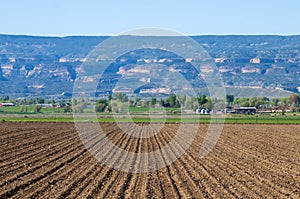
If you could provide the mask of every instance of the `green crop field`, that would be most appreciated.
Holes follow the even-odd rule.
[[[112,115],[95,115],[95,118],[91,118],[90,116],[82,116],[78,119],[77,117],[74,119],[72,114],[30,114],[26,115],[14,114],[0,114],[0,122],[75,122],[73,121],[80,122],[92,121],[95,122],[134,122],[138,123],[145,122],[145,123],[152,122],[157,122],[178,123],[182,122],[187,123],[221,123],[223,122],[233,124],[300,124],[300,115],[287,115],[283,116],[279,115],[276,116],[272,115],[263,116],[259,115],[253,115],[249,116],[243,115],[238,115],[228,116],[224,119],[220,117],[216,117],[207,115],[203,116],[191,115],[168,115],[165,117],[158,115],[154,117],[150,118],[146,115],[138,115],[116,116],[116,118]]]
[[[80,119],[74,119],[72,113],[64,113],[64,108],[42,108],[39,113],[34,112],[34,105],[30,106],[26,106],[0,107],[0,122],[75,122],[89,121],[98,122],[134,122],[138,123],[145,122],[157,122],[178,123],[182,122],[189,123],[221,123],[225,121],[219,116],[210,115],[180,114],[180,108],[160,108],[138,107],[129,107],[129,113],[127,116],[117,115],[115,120],[113,113],[98,113],[94,115],[94,118],[89,118],[83,114],[93,113],[93,110],[89,109],[85,110]],[[282,115],[278,113],[273,113],[265,115],[226,115],[225,123],[236,124],[300,124],[300,114],[290,113],[286,113]],[[150,119],[149,114],[152,115]]]
[[[34,106],[32,105],[28,106],[18,106],[4,107],[0,107],[0,113],[3,114],[38,114],[32,110],[34,110]],[[40,113],[63,113],[64,111],[64,109],[62,108],[54,108],[42,107]],[[22,109],[24,110],[21,110]]]

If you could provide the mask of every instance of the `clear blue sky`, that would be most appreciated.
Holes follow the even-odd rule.
[[[300,0],[235,0],[181,0],[108,0],[104,1],[98,0],[7,0],[0,3],[0,34],[15,34],[64,36],[67,35],[116,35],[134,29],[148,27],[153,27],[169,29],[188,35],[204,35],[211,34],[215,35],[234,34],[266,34],[287,35],[300,34]]]

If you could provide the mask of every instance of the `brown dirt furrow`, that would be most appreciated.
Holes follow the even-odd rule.
[[[124,197],[128,188],[132,182],[132,178],[134,174],[130,173],[122,172],[118,172],[121,174],[119,175],[118,176],[118,180],[116,180],[108,186],[110,191],[106,192],[107,194],[103,196],[100,198]],[[139,146],[138,145],[138,139],[133,139],[127,135],[126,134],[127,140],[126,144],[122,145],[119,144],[120,148],[123,148],[124,150],[137,152]],[[117,161],[118,163],[120,159],[121,160],[126,164],[131,166],[130,167],[132,171],[134,170],[134,166],[136,162],[136,158],[132,159],[128,159],[128,156],[124,157],[122,153],[118,158],[117,156]]]
[[[89,161],[89,164],[86,163],[78,169],[75,170],[70,173],[71,175],[60,176],[57,180],[55,180],[57,183],[53,186],[55,187],[48,187],[48,189],[44,190],[42,191],[44,192],[39,195],[46,195],[50,196],[53,195],[57,195],[59,199],[60,198],[67,198],[65,197],[73,198],[73,197],[78,195],[86,189],[91,182],[103,172],[103,167],[93,160],[94,161]],[[72,175],[73,173],[74,172],[78,173],[76,175]]]
[[[0,141],[5,143],[6,147],[2,149],[7,149],[7,146],[11,146],[10,145],[15,147],[16,146],[11,144],[24,144],[24,141],[31,140],[36,140],[36,141],[40,140],[44,137],[48,137],[63,134],[65,130],[66,131],[70,131],[70,129],[65,129],[62,131],[63,124],[57,124],[57,126],[54,126],[55,123],[50,123],[48,126],[50,127],[47,129],[43,129],[43,131],[40,131],[40,128],[36,127],[33,126],[37,125],[37,127],[39,123],[37,123],[27,124],[24,129],[24,124],[18,123],[22,125],[17,125],[14,131],[10,131],[8,126],[3,126],[0,130]],[[13,132],[9,134],[5,133],[2,128],[11,132]],[[9,125],[13,125],[16,123],[9,123]],[[32,136],[33,134],[37,136]],[[71,124],[66,124],[69,125]]]
[[[234,183],[235,185],[236,186],[234,187],[231,185],[230,184],[229,187],[235,188],[234,189],[230,191],[235,192],[236,195],[238,193],[242,191],[240,190],[244,190],[242,194],[245,194],[245,189],[247,192],[247,187],[243,186],[245,187],[241,187],[241,185],[238,186],[240,187],[236,187],[239,183],[237,182]],[[227,157],[223,155],[225,154],[222,154],[222,157]],[[224,162],[224,164],[228,164],[228,162]],[[213,163],[209,163],[206,165],[210,165]],[[217,167],[214,167],[214,171],[215,171]],[[187,155],[185,156],[183,157],[190,157]],[[219,176],[224,176],[224,174],[223,174]],[[228,185],[224,185],[227,187]],[[238,192],[236,191],[238,188]],[[231,180],[230,180],[231,182],[233,181]],[[226,189],[229,190],[231,189]],[[248,192],[249,194],[249,189]],[[229,155],[228,157],[230,157]],[[217,179],[219,179],[218,177]],[[227,182],[226,184],[228,184]],[[241,197],[240,195],[239,197]]]
[[[85,189],[86,190],[92,190],[91,186],[92,187],[95,186],[99,180],[100,178],[102,180],[108,176],[110,176],[113,171],[114,170],[110,170],[106,167],[103,167],[94,157],[92,163],[87,162],[82,165],[87,166],[92,169],[87,169],[82,173],[83,172],[78,172],[74,171],[78,174],[73,177],[68,178],[68,179],[65,186],[66,186],[65,190],[61,193],[59,197],[62,198],[69,197],[67,198],[72,198],[76,197],[80,195],[86,195]],[[119,135],[118,134],[111,132],[109,132],[115,136]],[[97,187],[99,188],[99,184],[101,184],[99,181]],[[123,138],[117,138],[120,140]],[[95,166],[90,166],[90,165],[94,165]],[[76,179],[75,181],[73,180]]]
[[[220,150],[216,147],[213,154],[214,155],[211,159],[211,161],[206,165],[214,165],[213,168],[212,172],[214,172],[218,170],[221,172],[220,176],[227,176],[228,179],[226,181],[231,181],[237,179],[246,179],[242,181],[241,180],[240,184],[245,186],[248,187],[248,194],[250,190],[254,191],[256,195],[261,195],[259,196],[263,197],[269,194],[273,194],[273,196],[276,192],[278,197],[283,197],[287,194],[285,193],[277,193],[278,189],[278,187],[273,187],[277,185],[275,185],[268,183],[264,182],[267,181],[263,179],[258,176],[255,175],[255,173],[247,172],[247,171],[252,169],[248,166],[250,165],[254,166],[248,162],[239,161],[238,163],[234,164],[235,160],[231,160],[232,154],[233,153],[228,152],[228,148],[226,146],[226,150],[222,149]],[[236,176],[231,177],[231,175],[237,175],[240,177],[236,178]],[[207,156],[206,159],[209,160],[211,156]],[[239,153],[235,150],[235,154]],[[260,185],[258,186],[252,187],[254,186],[252,185]],[[229,179],[230,177],[232,179],[230,180]],[[232,188],[236,189],[236,187]],[[225,174],[228,173],[227,175]]]
[[[259,180],[257,180],[239,168],[233,166],[231,159],[232,155],[230,150],[227,154],[228,149],[226,150],[218,150],[219,143],[213,150],[210,154],[203,159],[198,159],[203,162],[202,166],[206,168],[206,169],[211,175],[215,175],[215,177],[222,185],[227,190],[235,193],[242,194],[243,197],[250,196],[251,194],[257,195],[264,194],[260,190],[256,190],[256,188],[264,186]],[[195,142],[198,148],[200,148],[201,142]],[[253,184],[259,185],[253,189]],[[195,158],[199,158],[195,153],[192,155],[196,155]],[[236,178],[235,175],[239,175],[239,178]],[[246,179],[242,181],[238,179]]]
[[[51,152],[45,154],[41,154],[44,156],[40,157],[38,156],[33,159],[29,159],[24,162],[17,164],[16,168],[14,170],[10,170],[10,169],[7,171],[3,169],[2,172],[3,172],[1,175],[2,179],[0,181],[0,187],[2,187],[6,182],[6,184],[11,182],[30,173],[35,170],[44,166],[48,163],[55,160],[59,159],[68,154],[69,150],[69,148],[77,144],[77,148],[81,145],[76,140],[74,143],[70,143],[66,142],[66,144],[62,145],[62,148],[54,149],[56,150],[51,150]],[[65,152],[59,153],[62,151],[67,151]]]
[[[136,174],[129,176],[129,178],[127,180],[127,189],[126,186],[123,186],[119,193],[124,195],[124,198],[131,198],[135,197],[132,195],[137,193],[134,193],[134,189],[142,184],[139,184],[139,174],[134,173]],[[135,153],[141,153],[142,150],[141,149],[143,145],[141,144],[143,143],[141,138],[140,137],[137,141],[135,149]],[[136,171],[137,171],[138,168],[137,168],[140,164],[140,158],[137,157],[134,161],[133,159],[133,170]],[[123,193],[120,193],[121,191],[122,190]]]
[[[135,183],[131,183],[131,186],[129,186],[128,190],[125,196],[125,198],[147,198],[148,195],[147,186],[149,182],[148,182],[150,177],[147,175],[150,175],[150,173],[140,173],[134,175],[132,181],[136,182]]]
[[[96,186],[97,178],[98,180],[100,175],[110,176],[112,171],[113,170],[110,171],[107,167],[103,167],[102,165],[97,162],[92,169],[88,171],[88,172],[78,176],[78,178],[72,179],[70,179],[70,182],[67,189],[59,195],[58,194],[58,198],[79,198],[79,196],[83,196],[82,197],[86,195],[85,193],[90,191],[90,188],[91,190],[93,186]]]
[[[159,173],[161,174],[160,177],[164,176],[164,180],[163,178],[162,181],[163,193],[164,191],[169,189],[165,189],[165,187],[171,187],[172,192],[167,192],[165,193],[167,198],[171,197],[176,198],[181,198],[184,196],[185,192],[178,184],[177,181],[181,181],[176,173],[176,170],[170,165],[163,169],[160,170],[166,174]],[[161,143],[159,136],[155,136],[155,141],[152,142],[159,146],[157,147],[161,149],[166,143]],[[162,160],[158,160],[164,163],[168,162],[167,161],[166,158],[167,158],[169,154],[163,153],[163,151],[160,151],[160,156],[162,156],[157,158],[162,158]],[[170,197],[169,194],[172,194]],[[164,184],[167,183],[167,185]]]
[[[175,181],[179,184],[178,187],[180,187],[180,191],[183,197],[186,198],[191,198],[200,197],[201,193],[200,194],[199,189],[191,179],[184,174],[187,172],[181,162],[177,160],[174,163],[169,166],[173,175],[179,176],[177,177],[179,178]],[[162,143],[163,145],[167,145],[174,135],[171,134],[173,134],[172,129],[165,129],[167,130],[161,132],[159,138],[159,143]],[[168,154],[167,152],[166,156],[174,156],[177,151],[178,153],[178,149],[177,146],[173,147],[171,151],[171,153],[173,152],[174,154]],[[182,173],[177,171],[182,170]],[[189,163],[192,164],[192,162]],[[202,197],[204,196],[203,194]]]
[[[298,153],[300,149],[297,145],[300,141],[295,138],[295,136],[290,136],[290,134],[283,133],[281,128],[276,128],[276,124],[271,131],[261,131],[262,128],[268,129],[268,125],[257,125],[259,126],[251,125],[242,125],[240,129],[234,129],[233,127],[231,134],[225,134],[226,139],[221,140],[225,142],[237,143],[241,146],[248,148],[254,149],[259,148],[264,148],[264,155],[267,155],[269,159],[274,157],[274,148],[276,148],[276,153],[281,156],[285,157],[287,148],[292,153],[288,155],[294,155]],[[290,132],[294,132],[292,130],[298,131],[296,129],[299,125],[288,125],[287,128],[291,129]],[[244,139],[239,139],[241,137]],[[251,132],[248,130],[251,129]]]
[[[22,190],[22,195],[26,198],[35,198],[40,197],[44,195],[49,195],[57,194],[59,193],[61,189],[63,189],[67,188],[66,183],[68,179],[73,178],[72,181],[77,178],[75,177],[82,174],[83,174],[91,169],[87,166],[93,166],[95,165],[83,164],[91,160],[92,158],[93,157],[89,156],[88,152],[85,152],[82,156],[67,164],[48,175],[48,177],[43,179],[37,183],[30,184],[30,185]],[[55,192],[51,194],[49,194],[49,189],[55,190]],[[75,171],[73,167],[77,168],[75,169]]]
[[[177,168],[177,170],[183,172],[177,172],[181,175],[183,175],[184,183],[187,187],[192,198],[223,198],[238,197],[238,194],[229,190],[223,190],[223,188],[215,176],[209,174],[202,164],[200,164],[199,158],[194,158],[191,153],[197,154],[197,151],[188,150],[185,154],[178,159],[174,164]],[[161,137],[164,137],[165,141],[175,136],[171,135],[172,131],[168,131],[170,132],[163,133]],[[186,141],[182,138],[181,142],[177,142],[177,148],[183,150],[184,148],[180,145]]]
[[[125,198],[146,198],[148,193],[147,190],[148,183],[149,179],[147,175],[147,173],[140,173],[133,175],[132,181],[135,183],[131,183],[128,188],[126,193],[125,194]],[[149,131],[146,130],[148,129],[143,129],[143,131],[139,133],[140,138],[138,140],[138,148],[136,152],[138,153],[142,153],[149,152],[149,148],[147,140],[141,138],[143,134],[144,135],[149,136]],[[147,157],[144,164],[147,164],[142,166],[145,168],[147,168],[147,166],[149,157]],[[139,158],[136,165],[139,165],[141,161]]]
[[[46,154],[46,156],[51,156],[49,155],[54,154],[62,148],[65,148],[70,146],[70,144],[75,144],[76,142],[80,142],[78,138],[76,133],[72,132],[69,132],[71,133],[65,135],[61,134],[58,138],[58,136],[51,136],[51,133],[49,136],[51,140],[51,142],[49,142],[40,146],[42,143],[40,142],[34,143],[31,148],[27,148],[20,150],[19,155],[23,154],[27,154],[15,159],[14,158],[13,164],[12,166],[10,161],[6,164],[11,170],[15,170],[17,169],[13,167],[13,165],[22,166],[23,164],[27,164],[29,165],[39,161],[39,160],[44,159],[44,154]],[[93,134],[89,134],[90,137],[94,136]],[[1,168],[5,169],[5,165]],[[9,171],[5,171],[6,174]],[[30,152],[35,151],[32,153]],[[37,146],[36,148],[34,147]],[[39,149],[41,150],[36,150]],[[27,162],[30,161],[32,162]]]
[[[109,171],[103,175],[99,176],[94,180],[92,184],[93,184],[92,188],[88,189],[90,191],[81,193],[89,197],[93,197],[95,195],[101,198],[105,197],[105,195],[109,194],[110,191],[117,192],[114,190],[110,190],[117,178],[120,178],[122,172],[119,172],[112,169],[109,169]],[[130,141],[130,137],[125,134],[120,132],[121,131],[116,131],[112,134],[116,137],[111,137],[111,139],[115,139],[117,140],[116,145],[122,147],[126,147]],[[115,155],[109,151],[108,150],[106,154],[104,154],[105,159],[110,159],[110,158]],[[119,158],[115,161],[119,161],[122,157],[117,157]],[[100,144],[104,144],[106,143],[102,143]]]
[[[38,133],[36,134],[40,135],[42,134],[36,131],[37,130],[28,129],[27,131],[23,131],[20,129],[19,131],[15,132],[12,134],[5,135],[1,134],[0,139],[1,137],[1,142],[6,143],[8,145],[12,143],[23,143],[19,141],[24,141],[32,139],[34,139],[34,137],[32,137],[32,133]],[[6,149],[6,148],[7,147],[3,148]]]
[[[18,177],[18,181],[13,182],[7,187],[3,193],[0,193],[0,198],[3,197],[3,198],[10,197],[13,195],[18,194],[18,192],[22,192],[22,190],[30,185],[30,184],[39,182],[41,180],[51,174],[65,165],[71,162],[77,158],[84,153],[85,150],[80,150],[82,151],[78,152],[74,149],[72,149],[72,153],[69,153],[68,157],[70,158],[65,159],[61,157],[54,159],[50,162],[47,162],[47,166],[50,168],[46,167],[41,167],[22,176]],[[75,153],[75,155],[72,154]],[[35,174],[38,173],[38,175]]]
[[[97,167],[99,167],[99,165],[94,165],[98,162],[86,151],[84,154],[72,162],[57,170],[48,177],[50,178],[44,179],[42,181],[38,183],[45,185],[43,186],[38,186],[38,184],[34,184],[35,185],[30,186],[25,189],[25,193],[26,191],[28,192],[35,197],[43,193],[45,193],[48,195],[60,194],[64,196],[71,191],[70,187],[78,186],[78,184],[74,184],[73,180],[77,179],[81,179],[85,176],[82,174],[87,173],[91,173]],[[67,182],[73,183],[71,186]],[[91,137],[92,140],[95,137]],[[80,182],[80,180],[78,181],[76,182]],[[45,183],[42,182],[45,181]]]
[[[270,136],[265,138],[264,142],[260,141],[253,141],[255,140],[249,138],[246,134],[244,138],[242,135],[241,135],[233,137],[233,136],[228,137],[230,136],[223,135],[227,137],[221,140],[221,144],[226,144],[231,147],[235,147],[236,149],[234,150],[244,151],[248,154],[253,156],[262,161],[268,162],[275,165],[276,166],[281,167],[285,167],[287,163],[296,158],[298,158],[296,154],[300,153],[300,149],[294,150],[290,147],[283,147],[280,145],[284,145],[282,140],[278,140],[277,143],[269,140]],[[300,166],[299,162],[292,161],[292,165],[296,167]],[[287,149],[288,149],[290,153],[286,153]],[[293,143],[292,139],[288,141]],[[241,137],[244,139],[239,139]],[[262,150],[257,150],[257,149],[261,149]],[[297,172],[296,170],[293,172]],[[247,141],[250,140],[251,142]]]
[[[179,165],[178,170],[183,172],[177,172],[185,175],[187,187],[190,188],[190,193],[194,199],[199,197],[204,198],[223,198],[238,197],[239,193],[229,190],[224,190],[221,183],[217,180],[218,178],[214,174],[209,172],[205,167],[205,166],[200,163],[199,158],[194,158],[193,154],[197,154],[199,151],[192,151],[188,149],[185,154],[178,159],[175,163],[179,163],[173,165]],[[179,140],[181,138],[179,137],[177,144],[178,144],[176,148],[180,148],[181,144],[185,142],[185,139]],[[170,136],[169,133],[164,134],[164,136]],[[191,187],[195,187],[192,190]]]
[[[17,129],[15,128],[11,130],[10,128],[9,130],[9,126],[13,124],[11,123],[1,123],[0,136],[1,140],[8,136],[13,136],[15,133],[15,135],[25,133],[28,131],[32,130],[32,128],[19,128]]]
[[[233,142],[230,146],[226,144],[226,148],[227,150],[228,148],[232,151],[239,151],[239,153],[235,153],[236,158],[239,159],[245,159],[245,156],[247,156],[247,163],[242,165],[240,161],[238,165],[243,166],[252,165],[254,171],[255,170],[260,172],[257,174],[270,181],[274,181],[274,184],[282,186],[286,188],[287,189],[291,188],[291,187],[287,185],[292,181],[293,181],[298,178],[299,180],[300,172],[300,171],[294,170],[293,168],[287,167],[287,161],[284,168],[283,166],[285,165],[280,165],[279,166],[277,162],[270,161],[269,159],[261,158],[261,153],[257,153],[253,152],[253,149],[247,149],[243,147],[239,147],[239,145],[235,146],[234,146]],[[296,186],[291,189],[296,189],[294,188],[300,189],[300,184],[296,182]],[[225,152],[222,153],[226,153],[226,150],[221,150]],[[224,147],[225,147],[223,144],[219,144]],[[259,150],[264,152],[264,150],[263,149]],[[274,151],[277,148],[273,148]],[[289,176],[286,175],[288,172]]]
[[[300,198],[300,125],[237,125],[225,124],[222,134],[213,150],[205,158],[199,159],[199,151],[209,125],[201,124],[197,135],[189,149],[173,163],[166,167],[149,173],[127,173],[110,168],[97,160],[85,147],[89,146],[93,153],[106,160],[113,160],[117,163],[127,163],[134,172],[142,162],[138,154],[133,159],[106,149],[110,140],[114,145],[129,152],[142,153],[156,151],[165,147],[174,139],[180,124],[166,124],[161,132],[150,138],[135,138],[123,133],[115,123],[100,123],[108,139],[104,139],[94,128],[94,123],[83,123],[81,128],[86,130],[85,134],[76,131],[73,123],[13,123],[3,122],[0,126],[0,198]],[[160,157],[147,156],[145,164],[152,162],[156,163],[156,167],[184,148],[186,137],[177,138],[173,144],[170,151],[160,151]],[[144,127],[140,132],[134,132],[142,135],[149,134],[150,130],[145,128],[148,124],[141,123],[137,125]],[[186,126],[184,135],[189,136],[189,125]],[[128,131],[134,131],[133,125],[129,127]],[[82,141],[88,143],[83,146]]]
[[[285,194],[289,194],[289,192],[293,192],[295,190],[299,190],[299,183],[295,183],[298,181],[299,182],[299,171],[297,171],[292,168],[288,167],[288,164],[279,166],[277,162],[270,161],[268,157],[261,159],[262,156],[267,157],[263,154],[265,154],[265,147],[255,147],[257,148],[251,147],[247,148],[239,149],[240,144],[231,149],[233,151],[237,151],[240,153],[236,153],[236,159],[241,160],[237,163],[243,170],[243,167],[247,168],[247,166],[252,165],[249,169],[252,173],[252,175],[257,176],[262,180],[263,180],[265,185],[269,185],[269,187],[273,187],[274,190],[280,190]],[[274,154],[277,154],[278,147],[272,145],[273,143],[269,141],[269,147],[273,149]],[[259,151],[259,153],[253,153],[253,151]],[[294,187],[288,185],[294,183]],[[249,140],[247,139],[240,139],[243,140]],[[279,158],[278,155],[274,156]],[[228,145],[226,148],[230,148]],[[254,154],[260,154],[255,156]],[[247,162],[243,161],[247,159]],[[223,149],[223,154],[225,151]],[[288,191],[286,190],[291,189]]]
[[[290,157],[287,153],[284,157],[284,155],[279,155],[277,152],[277,148],[272,146],[273,150],[273,157],[276,152],[276,156],[278,158],[272,158],[268,151],[264,150],[266,148],[262,147],[260,150],[256,150],[261,147],[254,148],[252,147],[247,148],[247,146],[242,146],[237,144],[237,142],[233,141],[231,142],[227,142],[225,143],[223,142],[219,144],[227,147],[234,151],[239,151],[241,155],[242,154],[247,154],[247,156],[256,160],[256,164],[262,164],[272,170],[275,169],[283,170],[284,172],[288,172],[294,175],[299,175],[300,171],[296,169],[298,168],[298,163],[296,163],[296,159],[294,157]],[[236,157],[239,158],[243,158],[241,157]],[[294,152],[297,153],[299,152]]]
[[[175,186],[172,184],[172,180],[168,174],[168,172],[167,168],[162,168],[164,169],[157,170],[155,170],[149,173],[149,176],[147,182],[146,188],[147,192],[141,192],[141,196],[146,195],[147,198],[173,198],[178,197],[178,193]],[[148,143],[148,150],[150,151],[154,151],[159,149],[159,146],[157,142],[157,136],[153,136],[151,141],[149,142]],[[156,165],[156,169],[158,168],[158,163],[164,162],[163,161],[163,159],[161,155],[154,160],[153,157],[148,157],[148,161],[151,162],[155,161]]]
[[[1,123],[0,135],[1,139],[5,137],[8,137],[20,134],[25,134],[29,131],[34,131],[38,132],[39,128],[33,124],[40,124],[38,123],[15,122],[4,122],[6,123]],[[54,126],[51,126],[52,130]],[[14,128],[10,128],[13,126],[14,126]]]
[[[92,165],[96,163],[98,163],[94,166],[89,166],[89,162],[85,163],[89,168],[93,168],[85,171],[88,174],[84,175],[80,172],[78,172],[78,176],[74,176],[73,178],[68,178],[70,182],[66,185],[66,189],[60,194],[60,197],[64,198],[68,196],[68,197],[73,198],[73,197],[81,194],[85,195],[88,194],[84,191],[87,190],[92,191],[93,189],[89,187],[91,187],[97,183],[98,179],[102,180],[107,178],[107,176],[110,176],[113,171],[114,170],[109,170],[105,167],[101,166],[98,161],[94,157],[93,162],[95,163],[91,163]],[[115,137],[120,135],[114,132],[110,132],[109,133],[115,135],[113,136],[120,140],[123,138],[121,137]],[[102,182],[98,182],[97,188],[99,188],[99,184],[103,183]],[[99,140],[97,140],[94,145],[96,145]],[[73,180],[75,177],[76,181]],[[107,172],[104,171],[106,170]],[[84,177],[87,176],[89,177]]]
[[[31,139],[24,140],[16,142],[17,143],[6,142],[6,146],[4,150],[0,150],[2,155],[0,161],[8,161],[8,158],[14,158],[18,156],[23,156],[22,152],[24,151],[28,152],[36,150],[40,148],[46,147],[50,146],[54,142],[69,138],[70,137],[74,137],[74,132],[70,130],[68,131],[64,131],[58,134],[50,134],[44,135],[46,134],[36,134],[36,131],[30,132],[35,134],[34,138],[31,134]],[[61,140],[57,140],[57,137],[61,138],[59,139]],[[22,151],[20,151],[20,148],[22,148]]]
[[[65,198],[66,196],[70,196],[72,199],[72,192],[74,191],[77,195],[83,191],[85,187],[87,187],[89,183],[91,183],[95,178],[99,176],[100,172],[102,172],[103,168],[99,162],[94,158],[92,158],[92,163],[91,161],[83,162],[82,166],[80,167],[79,168],[83,171],[78,171],[72,172],[76,174],[67,177],[67,180],[65,180],[65,188],[62,192],[61,190],[60,196],[61,198]],[[113,134],[116,138],[117,134],[115,133],[109,132]],[[88,156],[89,159],[92,156]],[[93,178],[89,178],[90,176]],[[74,166],[73,166],[73,167],[78,168]],[[88,179],[87,177],[84,176],[88,176]],[[80,184],[80,186],[77,185]],[[123,138],[118,138],[121,139]],[[73,180],[76,179],[75,181]]]
[[[22,165],[25,166],[29,167],[39,161],[50,155],[55,153],[57,148],[58,149],[63,148],[70,145],[70,143],[75,144],[78,140],[77,138],[73,138],[71,139],[63,139],[55,141],[48,145],[46,145],[32,149],[28,148],[29,149],[20,150],[21,152],[17,155],[13,154],[12,157],[4,160],[8,163],[1,165],[1,167],[2,171],[7,174],[12,171],[16,171],[21,165],[22,168]]]
[[[260,184],[260,186],[254,186],[253,190],[257,189],[256,193],[263,193],[266,195],[270,194],[274,195],[278,195],[278,197],[294,196],[293,195],[295,194],[292,194],[291,190],[298,189],[299,191],[299,183],[295,182],[294,183],[295,187],[289,187],[291,186],[287,185],[296,180],[291,176],[287,176],[279,170],[272,170],[267,168],[262,164],[258,164],[257,161],[251,161],[251,157],[247,156],[246,155],[247,161],[248,162],[239,161],[237,162],[231,161],[229,166],[228,162],[227,162],[228,166],[226,167],[230,167],[233,168],[234,167],[240,170],[240,174],[242,171],[245,176],[248,175],[248,178],[254,181],[256,185]],[[223,155],[218,157],[224,160],[224,162],[226,161],[223,157],[224,153]],[[272,173],[277,173],[273,176]]]
[[[8,172],[2,174],[3,179],[1,179],[4,183],[8,183],[16,178],[19,178],[31,172],[44,166],[49,162],[60,159],[61,158],[69,152],[81,146],[81,144],[78,139],[73,142],[73,143],[66,140],[64,142],[60,147],[61,148],[55,148],[55,150],[49,150],[49,151],[45,156],[41,157],[35,157],[38,159],[31,163],[33,164],[28,164],[24,172],[24,168],[18,169],[20,168],[16,168],[12,174],[10,176]],[[29,162],[33,160],[31,159],[30,158]]]
[[[248,173],[233,166],[229,165],[227,161],[222,159],[219,159],[214,156],[213,159],[208,158],[206,166],[205,166],[209,173],[213,173],[219,182],[222,184],[223,188],[232,192],[238,193],[239,197],[262,197],[266,196],[266,192],[261,191],[264,186],[264,184],[258,180],[254,178]],[[265,188],[263,188],[264,191],[266,191]],[[269,189],[269,191],[271,191],[272,192],[273,191]],[[275,195],[279,195],[277,194],[272,194]]]
[[[126,193],[127,189],[130,185],[130,184],[135,182],[132,182],[133,173],[119,172],[123,175],[119,175],[120,179],[115,181],[114,182],[110,187],[111,190],[114,190],[114,192],[111,191],[107,193],[108,194],[103,197],[108,198],[110,198],[115,196],[120,197],[124,197],[125,194],[127,194],[129,193]],[[132,150],[137,151],[138,149],[138,143],[137,139],[133,139],[129,138],[127,144],[124,146],[122,146],[126,148],[124,149],[130,151]],[[132,160],[128,160],[127,157],[125,157],[121,155],[118,159],[123,159],[124,163],[131,166],[132,172],[134,169],[134,165],[136,162],[136,158]]]

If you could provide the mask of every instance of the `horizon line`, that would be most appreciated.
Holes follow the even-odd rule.
[[[87,34],[83,34],[57,35],[50,35],[26,34],[18,34],[4,33],[0,33],[1,36],[16,36],[35,37],[49,37],[56,38],[75,37],[106,37],[125,36],[138,36],[149,37],[153,36],[153,37],[157,36],[164,37],[177,37],[181,35],[175,35],[177,36],[171,35],[127,35],[117,35],[111,34],[113,35],[106,34],[100,35],[94,34],[96,35]],[[185,35],[183,34],[182,36],[192,37],[209,36],[280,36],[285,37],[300,36],[300,32],[299,34],[197,34]]]

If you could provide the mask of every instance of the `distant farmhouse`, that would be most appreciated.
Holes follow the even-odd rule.
[[[4,107],[15,106],[15,104],[13,103],[0,103],[0,107]]]
[[[253,114],[257,112],[257,108],[255,107],[237,107],[239,108],[230,109],[226,108],[225,111],[225,113],[240,114]]]
[[[235,111],[237,114],[252,114],[256,113],[257,110],[256,107],[238,107],[240,108],[236,108]]]
[[[196,114],[202,114],[206,115],[210,113],[210,110],[205,108],[199,108],[196,110]]]

